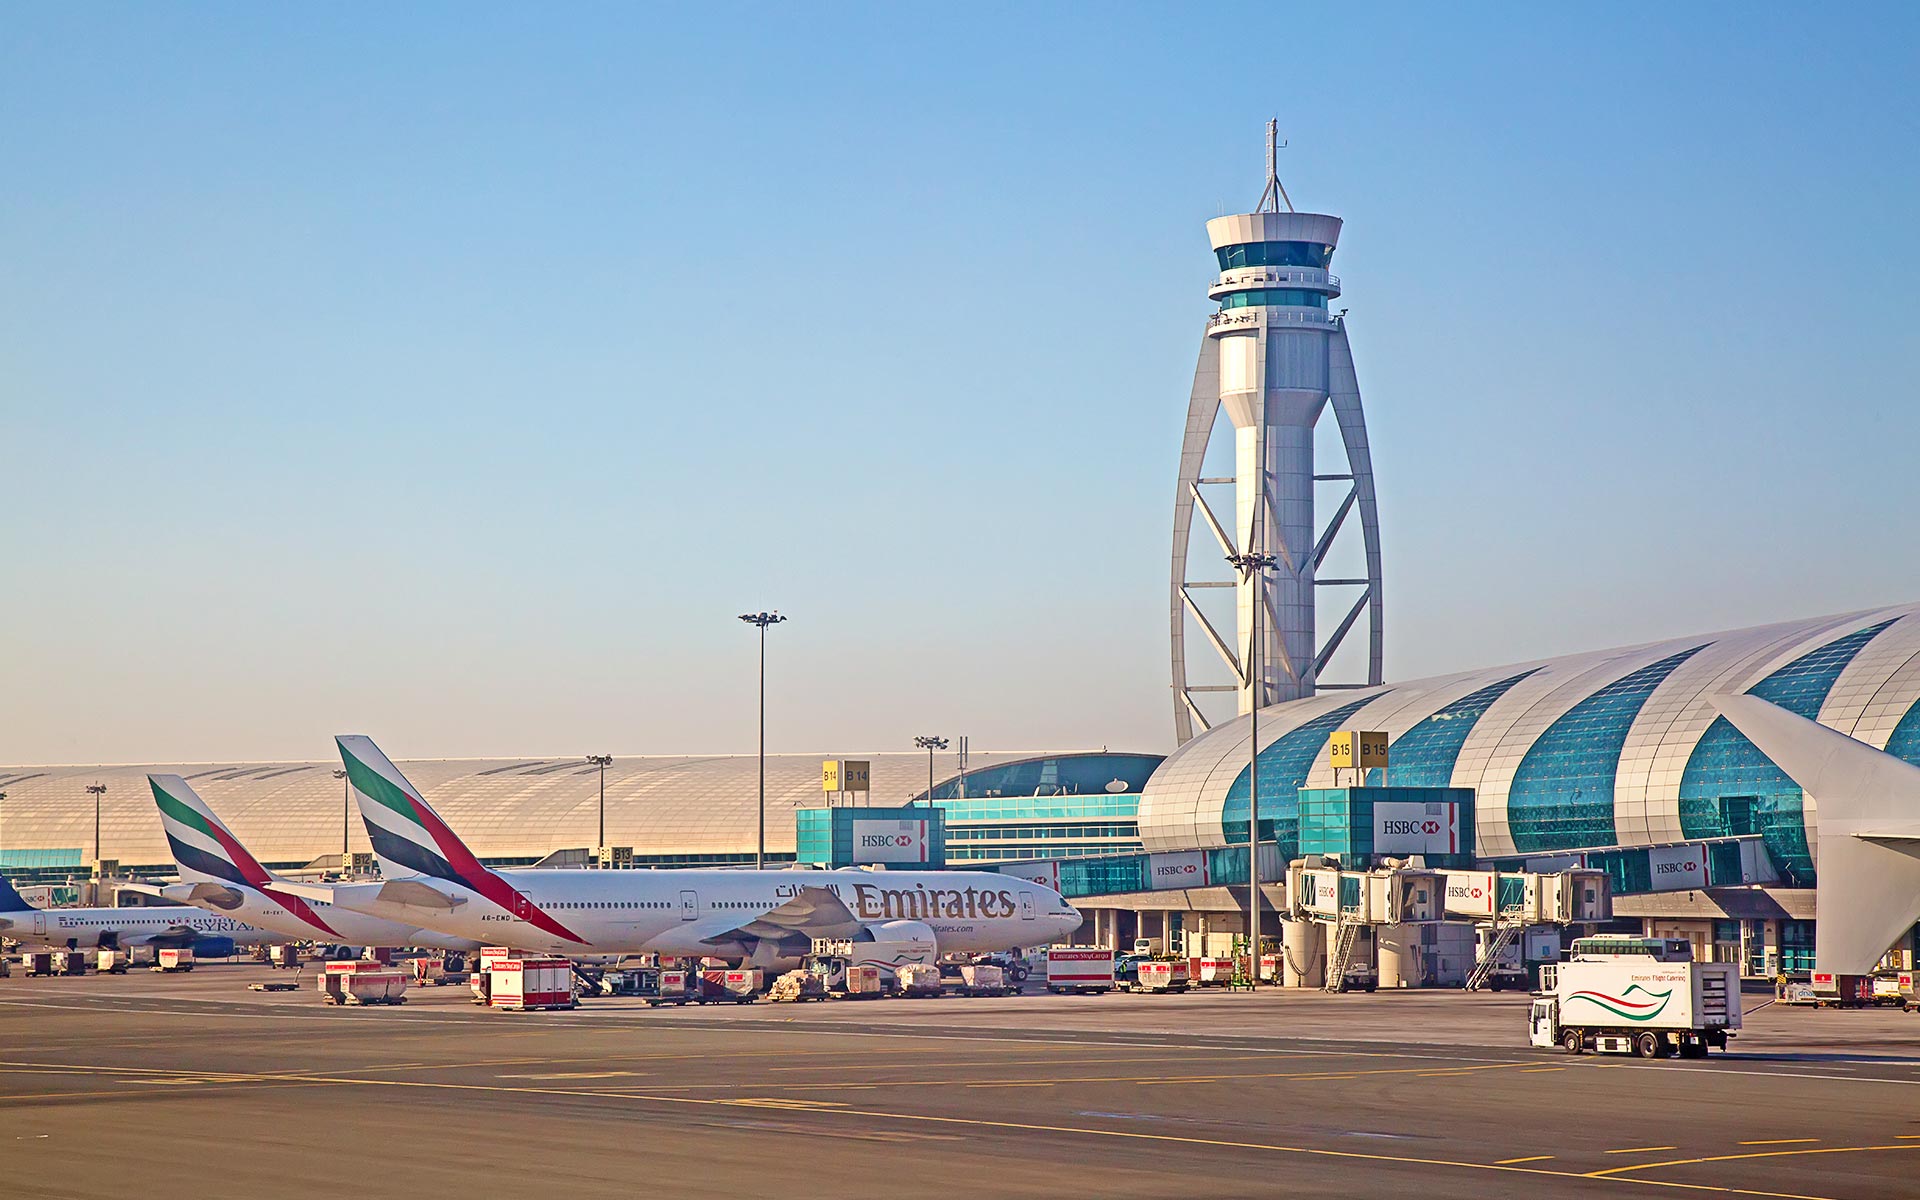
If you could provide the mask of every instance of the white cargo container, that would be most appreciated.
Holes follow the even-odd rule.
[[[127,971],[130,959],[125,951],[114,949],[101,949],[97,955],[97,970],[102,973],[123,974]]]
[[[407,975],[403,969],[392,965],[362,961],[344,961],[326,964],[318,983],[324,1003],[339,1005],[404,1004]]]
[[[1191,981],[1191,972],[1189,960],[1183,959],[1152,959],[1142,960],[1137,963],[1136,989],[1143,992],[1182,992],[1187,990]]]
[[[157,951],[156,961],[151,970],[159,972],[167,972],[190,971],[194,969],[194,955],[190,949],[180,948],[162,948]]]
[[[1078,993],[1112,991],[1115,986],[1115,955],[1112,949],[1055,946],[1047,950],[1047,986],[1049,991],[1057,993],[1072,992]]]
[[[1542,967],[1541,990],[1535,993],[1530,1012],[1529,1039],[1537,1047],[1558,1046],[1571,1055],[1593,1050],[1655,1058],[1676,1053],[1689,1058],[1705,1057],[1710,1047],[1724,1048],[1741,1021],[1738,964],[1692,962],[1691,943],[1683,939],[1595,937],[1575,940],[1569,961]]]

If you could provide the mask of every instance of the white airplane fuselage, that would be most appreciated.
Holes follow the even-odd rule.
[[[494,872],[514,891],[508,908],[469,887],[424,875],[409,879],[451,899],[453,907],[430,907],[375,898],[382,885],[343,886],[333,891],[334,904],[398,922],[414,923],[489,944],[570,955],[649,953],[688,957],[746,958],[764,938],[734,936],[742,927],[800,897],[805,888],[823,888],[834,893],[863,927],[881,926],[891,922],[920,922],[932,930],[941,952],[982,952],[1048,944],[1077,930],[1083,919],[1061,896],[1043,886],[1006,875],[981,872],[670,870],[525,869]]]
[[[50,908],[0,912],[0,938],[16,941],[27,947],[57,949],[91,949],[101,946],[103,933],[111,946],[127,947],[182,940],[183,932],[190,929],[195,937],[230,938],[237,945],[251,945],[275,940],[271,932],[225,915],[212,913],[196,907],[167,905],[111,908]]]

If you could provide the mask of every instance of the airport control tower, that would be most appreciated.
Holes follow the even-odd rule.
[[[1366,430],[1344,314],[1329,307],[1341,294],[1340,280],[1328,271],[1342,228],[1340,217],[1295,211],[1277,175],[1277,127],[1269,123],[1266,189],[1255,212],[1213,218],[1206,228],[1220,271],[1207,294],[1219,307],[1206,321],[1193,383],[1176,495],[1171,584],[1172,671],[1176,734],[1182,743],[1226,714],[1203,703],[1206,692],[1238,692],[1238,713],[1341,686],[1321,679],[1323,670],[1363,616],[1370,634],[1367,674],[1344,687],[1381,683],[1383,633],[1379,532]],[[1321,573],[1344,525],[1358,515],[1365,572],[1330,578]],[[1322,471],[1315,464],[1315,426],[1331,407],[1347,459],[1344,470]],[[1186,647],[1189,630],[1198,631],[1227,668],[1222,683],[1189,676]],[[1207,477],[1208,449],[1223,410],[1232,427],[1234,475]],[[1252,580],[1224,561],[1241,552],[1264,552],[1276,565]],[[1213,589],[1234,589],[1233,631],[1225,634],[1223,606],[1208,603]],[[1317,592],[1330,589],[1329,623],[1318,624]],[[1252,643],[1254,604],[1260,603],[1260,654]],[[1316,490],[1332,508],[1324,521],[1316,521]],[[1222,520],[1227,484],[1232,486],[1231,525]]]

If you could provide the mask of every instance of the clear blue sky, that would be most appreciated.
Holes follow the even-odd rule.
[[[64,8],[0,7],[0,423],[6,520],[0,522],[0,763],[324,757],[334,731],[371,732],[397,756],[750,750],[754,642],[734,614],[777,605],[794,619],[773,633],[771,746],[796,751],[907,749],[914,733],[971,734],[977,747],[1169,746],[1165,594],[1172,480],[1211,264],[1202,222],[1258,197],[1263,120],[1280,115],[1294,202],[1347,219],[1338,258],[1375,445],[1387,555],[1390,674],[1401,677],[1920,597],[1910,530],[1916,507],[1920,28],[1911,6],[1322,7],[1233,24],[1163,7],[733,9],[709,22],[642,8],[135,6]]]

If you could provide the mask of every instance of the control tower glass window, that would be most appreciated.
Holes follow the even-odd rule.
[[[1316,243],[1283,241],[1232,245],[1218,248],[1215,253],[1221,270],[1244,267],[1285,266],[1325,268],[1329,266],[1335,246]]]
[[[1246,307],[1274,305],[1306,306],[1324,309],[1328,306],[1326,294],[1300,289],[1256,289],[1228,294],[1221,299],[1220,306],[1222,310]]]

